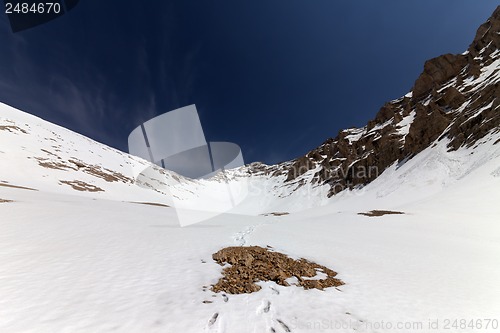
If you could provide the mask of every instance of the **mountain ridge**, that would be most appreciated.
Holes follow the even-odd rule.
[[[412,93],[384,105],[374,119],[364,127],[345,129],[302,158],[271,166],[255,163],[221,173],[209,179],[193,180],[29,114],[0,103],[0,333],[43,332],[197,333],[202,332],[237,333],[264,332],[448,332],[467,320],[467,332],[498,332],[500,258],[500,135],[498,123],[498,88],[500,63],[498,46],[488,39],[496,38],[495,21],[481,27],[474,48],[456,59],[464,64],[448,79],[433,70],[450,57],[430,61],[426,81],[430,89],[417,98]],[[244,199],[229,211],[219,200],[229,193]],[[183,223],[189,218],[199,225]]]
[[[341,130],[335,138],[329,138],[322,144],[304,155],[293,160],[270,166],[260,163],[250,164],[247,173],[256,174],[286,175],[285,183],[295,181],[301,183],[301,175],[318,168],[313,177],[313,183],[330,185],[329,198],[343,190],[366,185],[375,179],[395,162],[401,163],[413,157],[438,140],[449,139],[448,148],[455,151],[461,147],[470,147],[489,133],[499,131],[500,119],[498,112],[500,101],[500,5],[488,20],[478,28],[475,38],[465,53],[456,55],[447,54],[425,61],[423,72],[417,79],[410,93],[400,98],[384,104],[373,119],[364,127]]]
[[[190,180],[139,158],[116,150],[36,117],[10,107],[0,105],[0,140],[5,140],[0,151],[0,156],[5,163],[0,166],[1,182],[53,192],[68,193],[115,200],[138,201],[172,205],[172,196],[182,199],[184,206],[199,209],[209,209],[216,204],[212,199],[223,192],[228,182],[237,187],[247,181],[251,191],[247,206],[236,211],[243,213],[291,212],[325,204],[328,199],[344,191],[361,190],[384,174],[392,174],[427,149],[431,150],[420,162],[431,164],[445,156],[447,160],[440,167],[449,168],[450,159],[459,158],[462,164],[467,164],[465,155],[476,153],[473,158],[479,161],[487,160],[484,149],[476,150],[477,145],[498,147],[500,120],[498,114],[500,99],[500,6],[488,21],[479,28],[474,41],[466,52],[460,55],[444,55],[427,61],[411,92],[400,98],[386,103],[365,127],[341,130],[335,138],[329,138],[321,145],[299,158],[271,166],[256,162],[215,176],[209,180]],[[296,200],[280,200],[292,196],[313,198],[298,205]],[[144,169],[147,174],[137,178]],[[391,179],[382,178],[392,184]]]

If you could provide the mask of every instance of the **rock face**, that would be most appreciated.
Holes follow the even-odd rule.
[[[301,187],[307,180],[319,185],[330,184],[329,197],[345,189],[367,184],[375,179],[389,166],[396,162],[402,163],[430,146],[437,140],[447,140],[449,149],[456,150],[462,147],[471,147],[488,133],[500,131],[499,105],[500,101],[500,5],[488,21],[480,26],[473,42],[465,53],[457,55],[447,54],[430,60],[425,63],[423,72],[417,79],[411,92],[399,99],[386,103],[366,126],[340,131],[336,137],[327,140],[317,148],[294,160],[273,166],[255,163],[249,167],[249,174],[269,174],[273,176],[284,176],[285,183],[293,183]],[[305,179],[304,175],[312,173],[312,178]]]
[[[413,88],[413,97],[418,98],[424,97],[433,89],[435,89],[445,82],[454,77],[462,70],[467,63],[467,57],[463,55],[457,55],[447,54],[427,61],[424,66],[424,71],[417,80]]]

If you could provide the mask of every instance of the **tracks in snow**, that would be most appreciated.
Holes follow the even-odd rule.
[[[284,320],[278,318],[275,309],[270,300],[264,299],[261,304],[256,310],[257,315],[262,317],[266,324],[266,332],[292,332],[288,324],[286,324]]]
[[[263,297],[257,306],[247,303],[250,311],[253,306],[255,306],[254,311],[257,320],[254,323],[254,329],[258,329],[259,331],[273,333],[283,333],[292,332],[292,327],[286,321],[279,317],[277,309],[270,299]],[[227,330],[227,326],[231,321],[231,313],[225,313],[221,310],[226,306],[224,306],[210,316],[207,320],[205,328],[205,332],[228,333],[232,331]],[[274,287],[268,286],[271,291],[272,297],[278,297],[280,294]],[[224,294],[223,297],[224,303],[230,302],[228,296]],[[233,297],[241,297],[241,295],[233,295]],[[259,293],[252,294],[258,297]]]
[[[237,246],[245,246],[247,243],[247,237],[254,232],[258,225],[253,225],[255,226],[249,226],[242,231],[236,233],[233,237],[233,239]]]
[[[269,299],[264,298],[255,309],[255,313],[264,322],[259,324],[265,324],[265,329],[263,332],[277,333],[284,332],[292,332],[291,326],[281,319],[276,317],[276,309]],[[222,311],[217,311],[209,318],[205,327],[205,331],[212,332],[226,333],[224,321],[225,323],[224,317],[228,315],[223,313]],[[232,239],[236,246],[247,246],[249,242],[248,238],[258,227],[267,223],[258,224],[247,226],[242,230],[233,234]],[[275,287],[269,287],[273,296],[275,297],[279,297],[280,293]],[[230,302],[230,298],[224,294],[223,299],[224,303]],[[254,296],[259,295],[258,291]]]

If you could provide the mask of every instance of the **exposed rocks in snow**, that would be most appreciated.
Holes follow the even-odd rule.
[[[500,49],[500,37],[498,33],[500,30],[500,7],[497,7],[490,19],[479,27],[476,34],[475,38],[469,50],[471,57],[475,58],[481,55],[485,56],[489,56],[496,50]]]
[[[168,205],[159,203],[147,202],[133,202],[131,203],[146,205],[162,207],[171,207]]]
[[[102,179],[108,182],[115,182],[132,183],[133,181],[131,178],[127,177],[122,174],[112,170],[93,165],[87,165],[83,164],[83,166],[80,166],[79,169],[81,168],[83,172],[94,176]],[[75,163],[74,161],[70,160],[70,162]]]
[[[108,182],[116,182],[131,183],[134,181],[132,179],[120,173],[97,165],[93,165],[80,161],[76,159],[69,159],[68,161],[60,160],[52,160],[45,158],[40,158],[36,157],[35,159],[37,160],[40,166],[51,169],[62,170],[66,170],[81,171],[85,173],[104,180]]]
[[[23,133],[26,134],[28,133],[23,129],[19,128],[21,127],[10,125],[0,125],[0,130],[6,130],[10,132],[18,131]]]
[[[59,156],[52,152],[45,149],[39,149],[43,152],[47,154],[55,157],[59,159],[62,159]]]
[[[104,190],[94,185],[89,184],[82,181],[65,181],[61,180],[60,182],[64,184],[69,185],[74,189],[78,191],[95,192],[103,192]]]
[[[451,86],[445,89],[441,98],[436,101],[436,102],[440,107],[444,107],[448,106],[452,109],[456,109],[463,105],[466,100],[466,99],[465,95],[460,92],[456,87]]]
[[[212,286],[212,291],[217,292],[223,291],[232,294],[237,294],[250,293],[258,291],[262,288],[255,283],[261,281],[273,281],[283,286],[289,286],[293,284],[301,286],[305,289],[318,289],[322,290],[329,287],[335,287],[345,284],[335,277],[337,273],[326,267],[309,261],[305,259],[294,260],[281,253],[257,246],[250,247],[231,247],[225,248],[219,251],[212,256],[215,261],[221,265],[229,264],[232,265],[223,269],[223,276],[216,284]],[[297,283],[291,283],[286,279],[295,278]],[[315,278],[320,274],[321,278]]]
[[[12,202],[14,201],[3,199],[0,198],[0,203],[7,203]]]
[[[1,182],[3,183],[0,183],[0,187],[4,187],[11,188],[27,190],[34,191],[38,191],[38,190],[31,188],[19,186],[9,184],[5,183]]]
[[[413,156],[419,153],[425,149],[440,136],[443,132],[450,124],[451,116],[434,103],[431,103],[426,106],[419,104],[416,105],[416,115],[407,135],[404,147],[404,152],[402,153],[406,156]],[[405,156],[400,156],[401,158]]]
[[[287,212],[270,212],[272,213],[261,214],[264,216],[280,216],[289,215],[289,213]]]
[[[371,211],[362,213],[358,213],[358,215],[362,215],[370,217],[377,217],[387,215],[399,215],[406,214],[403,212],[396,211],[378,210],[373,210]]]
[[[47,159],[41,158],[35,158],[38,162],[40,166],[45,168],[57,170],[67,170],[69,169],[76,170],[76,169],[70,166],[69,166],[63,162],[55,161],[51,161]]]
[[[315,165],[312,159],[310,159],[307,155],[299,158],[295,160],[290,168],[289,168],[287,176],[286,181],[290,181],[295,179],[308,171],[312,169],[314,169]]]

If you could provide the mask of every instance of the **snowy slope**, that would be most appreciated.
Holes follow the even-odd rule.
[[[80,169],[54,169],[41,166],[38,159],[66,164],[70,158],[100,167],[107,173],[133,177],[133,172],[125,167],[129,162],[143,166],[145,162],[23,113],[3,106],[1,116],[0,147],[2,158],[0,175],[4,185],[31,187],[39,191],[0,186],[0,198],[14,202],[0,203],[0,332],[7,332],[254,332],[326,332],[334,330],[342,332],[392,332],[386,325],[413,325],[410,329],[401,328],[397,332],[414,332],[416,325],[429,325],[429,320],[440,320],[438,332],[445,332],[445,319],[494,319],[500,314],[499,286],[500,228],[497,221],[500,214],[500,155],[499,134],[490,134],[474,147],[447,152],[446,140],[439,141],[406,163],[392,166],[366,187],[341,193],[330,199],[321,194],[299,190],[286,193],[279,177],[257,176],[251,178],[253,191],[237,209],[238,214],[226,213],[190,227],[179,228],[174,208],[136,204],[131,202],[168,203],[168,195],[121,181],[108,181]],[[280,286],[270,282],[262,283],[263,289],[257,293],[242,295],[215,294],[202,287],[216,283],[222,268],[211,260],[211,254],[223,247],[232,245],[268,245],[293,257],[304,257],[336,270],[346,285],[322,291]],[[172,184],[185,184],[186,189],[203,198],[203,191],[215,193],[220,180],[197,182],[185,180],[159,170],[157,176]],[[102,192],[77,191],[59,180],[78,180],[103,188]],[[374,209],[399,210],[407,214],[372,218],[356,214]],[[230,172],[233,183],[245,177],[243,169]],[[296,212],[281,216],[262,216],[265,211]],[[472,330],[468,328],[457,332],[481,332],[494,330]]]
[[[133,200],[139,197],[149,200],[157,201],[165,198],[161,194],[150,190],[145,190],[133,184],[133,178],[134,171],[146,168],[149,164],[145,161],[128,155],[98,143],[92,140],[28,114],[0,103],[0,154],[2,161],[0,168],[0,181],[19,186],[25,186],[43,191],[95,197],[110,198],[117,200]],[[171,177],[158,169],[155,175],[158,180],[168,181]],[[74,189],[71,185],[65,182],[80,182],[81,190]]]
[[[186,179],[172,172],[164,170],[142,159],[135,157],[98,143],[90,139],[8,106],[0,103],[0,154],[2,161],[0,168],[0,181],[13,185],[29,187],[36,190],[97,198],[126,201],[137,201],[173,205],[172,196],[177,198],[176,207],[203,210],[216,210],[217,200],[227,189],[226,180],[220,176],[208,181]],[[245,167],[228,173],[232,186],[237,188],[243,184],[248,187],[246,203],[237,208],[237,212],[253,215],[267,212],[283,205],[280,197],[309,195],[311,191],[315,193],[322,190],[307,186],[294,193],[295,187],[283,186],[283,179],[269,176],[255,177],[249,180]],[[320,202],[307,201],[302,205],[284,205],[287,210],[294,211],[320,204]],[[141,184],[137,187],[136,178]],[[276,198],[278,204],[273,204]]]
[[[321,145],[302,156],[287,162],[272,166],[258,165],[248,170],[252,173],[259,174],[284,175],[284,185],[308,185],[312,183],[329,186],[328,196],[333,196],[347,188],[351,189],[369,184],[374,180],[395,162],[401,163],[414,157],[439,140],[448,139],[447,147],[452,151],[465,147],[472,147],[487,135],[498,132],[500,127],[500,89],[498,85],[500,78],[500,7],[498,7],[489,20],[479,28],[473,41],[466,52],[459,54],[447,54],[428,60],[424,65],[423,71],[416,81],[411,91],[404,96],[384,104],[374,118],[363,127],[346,129],[339,132],[337,136],[328,139]]]
[[[428,325],[429,320],[441,319],[441,332],[445,332],[444,319],[479,319],[496,318],[500,310],[499,293],[500,270],[497,263],[500,252],[500,230],[498,226],[500,187],[498,148],[487,142],[483,149],[494,153],[491,158],[465,163],[467,152],[463,151],[461,157],[441,159],[439,149],[432,149],[418,161],[393,170],[386,177],[394,182],[387,186],[375,182],[361,192],[334,199],[326,206],[279,217],[224,214],[204,223],[185,228],[179,228],[172,208],[132,204],[126,202],[12,188],[0,188],[0,197],[15,201],[1,204],[0,246],[0,331],[5,332],[271,332],[286,332],[285,325],[291,332],[323,332],[332,330],[345,332],[389,332],[394,330],[379,328],[383,324]],[[248,295],[229,295],[226,303],[222,295],[203,290],[203,286],[216,283],[222,268],[211,260],[211,255],[222,247],[231,245],[269,245],[294,257],[305,257],[335,269],[347,285],[322,291],[279,286],[273,283],[263,283],[263,291]],[[355,213],[375,208],[403,210],[407,215],[370,218]],[[458,160],[463,170],[458,176],[442,175]],[[412,198],[397,194],[418,193]],[[414,332],[414,329],[401,329],[397,332]],[[477,330],[464,329],[456,332],[473,332]],[[215,312],[218,317],[211,326]],[[422,163],[429,168],[417,168]]]
[[[500,327],[500,224],[500,142],[498,84],[500,69],[498,46],[487,41],[499,34],[486,26],[474,41],[478,48],[458,56],[445,56],[431,60],[413,92],[384,106],[374,120],[362,128],[346,130],[300,159],[273,166],[255,163],[206,180],[191,180],[0,103],[0,333],[201,332],[497,332]],[[211,256],[225,246],[268,246],[293,258],[305,258],[335,270],[345,285],[335,288],[305,290],[295,286],[284,287],[272,282],[259,282],[263,289],[251,294],[233,295],[211,292],[209,286],[218,282],[222,269]],[[434,64],[447,64],[455,61],[460,75],[436,83],[431,75]],[[357,178],[338,171],[377,163],[381,168],[376,177]],[[235,207],[220,214],[219,198],[229,192],[239,200]],[[201,223],[180,227],[180,217],[196,220],[210,215]],[[403,213],[371,217],[359,214],[376,210]],[[496,13],[495,29],[500,27],[500,7]],[[342,185],[342,191],[331,191],[334,184]]]

